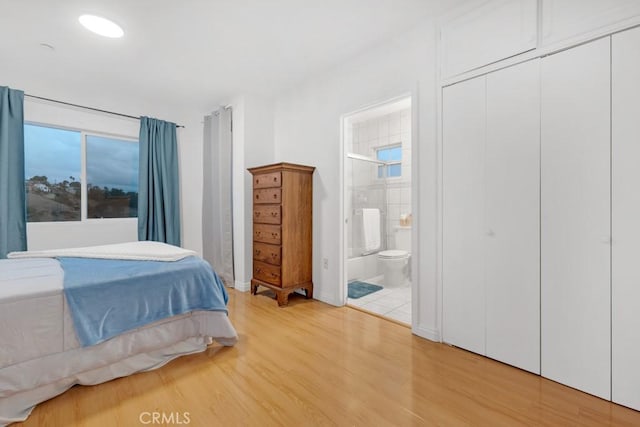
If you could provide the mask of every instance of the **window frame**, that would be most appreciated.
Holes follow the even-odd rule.
[[[400,175],[396,176],[389,177],[387,173],[381,178],[376,170],[376,178],[379,180],[398,180],[402,179],[403,175],[402,168],[402,141],[396,143],[380,146],[374,148],[375,154],[374,158],[379,161],[384,162],[384,165],[379,165],[378,168],[383,167],[385,168],[385,172],[389,172],[388,171],[388,166],[399,165],[400,167]],[[390,161],[382,160],[378,158],[378,152],[382,150],[392,149],[394,148],[400,148],[400,160],[396,160]]]
[[[81,167],[80,172],[80,208],[81,214],[79,220],[67,221],[31,221],[26,223],[31,224],[53,224],[76,223],[89,223],[121,221],[137,221],[139,217],[99,218],[88,218],[88,193],[87,170],[87,136],[115,139],[125,142],[129,142],[139,144],[139,138],[131,136],[112,133],[101,132],[78,128],[25,120],[23,125],[37,126],[75,132],[80,133],[80,163]]]

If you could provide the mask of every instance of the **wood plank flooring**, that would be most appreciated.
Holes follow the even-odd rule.
[[[560,426],[640,426],[640,413],[611,403],[514,368],[468,352],[413,336],[407,328],[347,307],[337,308],[293,294],[288,307],[279,308],[265,291],[255,296],[230,290],[230,318],[240,336],[238,344],[227,349],[214,344],[204,353],[182,357],[157,370],[90,387],[77,386],[65,393],[38,406],[27,421],[15,426],[138,426],[152,419],[142,412],[159,412],[172,417],[173,425],[201,426],[431,426],[515,426],[519,425]]]

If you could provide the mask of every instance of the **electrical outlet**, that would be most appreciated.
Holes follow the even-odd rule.
[[[323,258],[323,267],[324,269],[328,269],[329,267],[328,259],[327,258]]]

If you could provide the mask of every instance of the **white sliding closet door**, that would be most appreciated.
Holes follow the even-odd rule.
[[[540,67],[539,60],[534,60],[487,75],[487,84],[486,193],[486,355],[490,357],[535,373],[540,373],[540,210]]]
[[[543,376],[606,399],[610,399],[610,326],[610,123],[610,38],[604,38],[542,59],[541,236],[541,370]]]
[[[640,410],[640,48],[640,28],[613,35],[612,40],[612,224],[613,239],[612,256],[612,401]]]
[[[443,338],[446,342],[481,354],[485,354],[485,320],[484,259],[483,255],[485,230],[484,215],[485,94],[485,78],[481,77],[443,88],[443,285]]]

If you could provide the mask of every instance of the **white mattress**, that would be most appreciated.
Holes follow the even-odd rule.
[[[56,259],[28,259],[0,260],[0,425],[25,419],[35,404],[59,394],[75,384],[95,384],[143,370],[153,369],[180,355],[201,351],[214,339],[224,345],[234,345],[238,335],[224,312],[199,311],[165,319],[118,336],[97,345],[83,348],[79,345],[62,288],[63,272]]]
[[[64,317],[63,272],[58,262],[53,259],[22,259],[20,260],[0,260],[0,338],[0,369],[17,363],[62,351],[64,347]],[[73,337],[74,332],[70,331]]]

